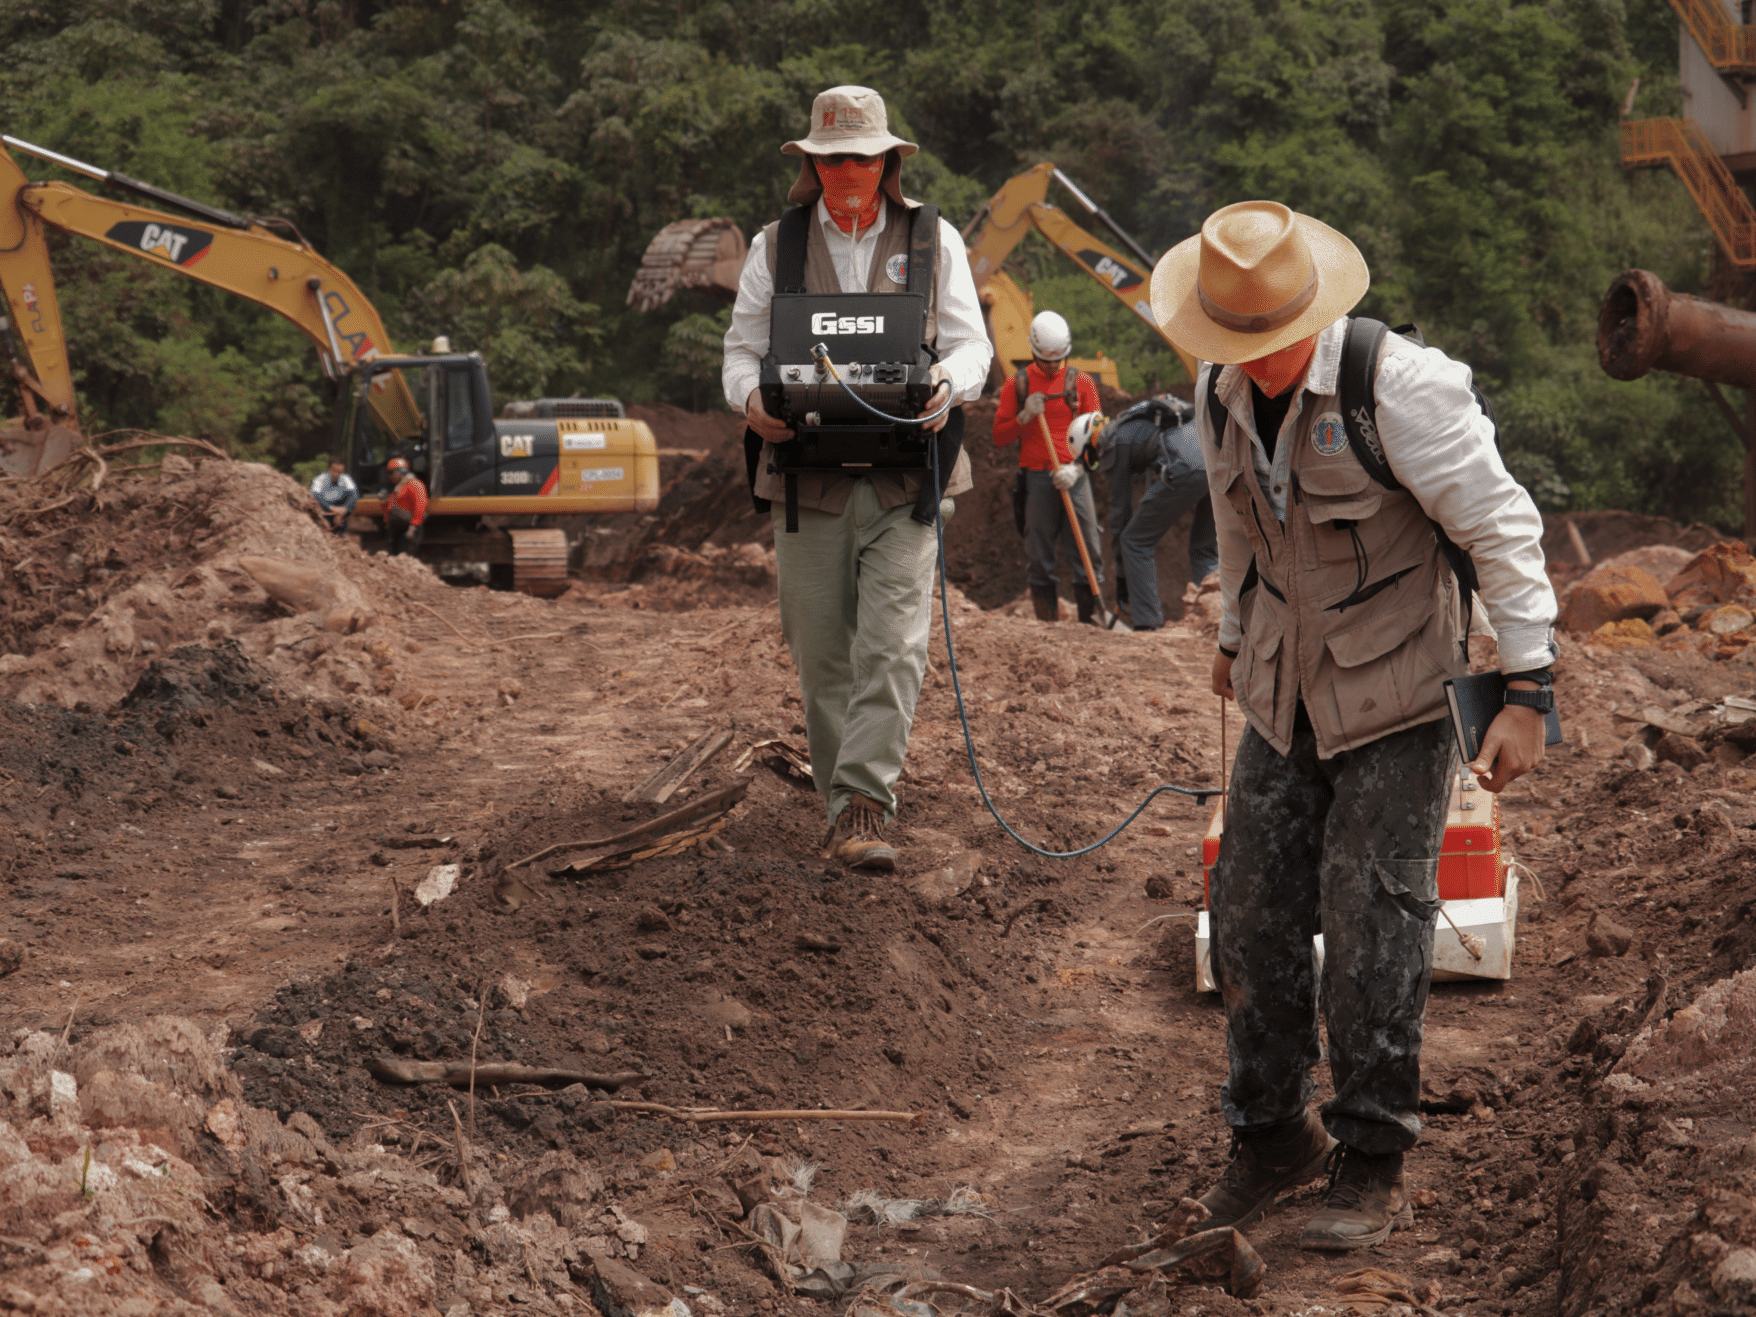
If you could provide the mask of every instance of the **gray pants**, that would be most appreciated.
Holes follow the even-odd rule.
[[[1196,511],[1189,536],[1190,576],[1197,584],[1218,567],[1217,536],[1205,470],[1171,462],[1152,471],[1141,500],[1118,525],[1113,507],[1111,533],[1117,536],[1118,556],[1126,585],[1130,623],[1136,627],[1161,627],[1165,620],[1157,582],[1156,546],[1172,526],[1193,507]]]
[[[1456,759],[1450,723],[1443,720],[1396,732],[1328,760],[1318,760],[1311,724],[1301,703],[1296,716],[1291,753],[1283,758],[1251,728],[1241,737],[1227,799],[1225,831],[1211,881],[1212,968],[1227,1010],[1230,1076],[1222,1090],[1222,1111],[1234,1130],[1249,1131],[1300,1115],[1315,1090],[1310,1072],[1320,1058],[1312,937],[1321,930],[1326,950],[1320,995],[1336,1095],[1322,1106],[1323,1123],[1335,1138],[1367,1154],[1380,1155],[1407,1150],[1419,1139],[1419,1063],[1437,909],[1437,862]]]
[[[1058,582],[1057,544],[1062,545],[1076,584],[1086,584],[1084,571],[1060,491],[1054,488],[1050,471],[1027,471],[1025,548],[1027,556],[1027,581],[1033,587],[1054,588]],[[1103,562],[1090,476],[1082,468],[1079,481],[1070,492],[1098,584],[1104,582]]]
[[[833,822],[855,792],[882,806],[887,818],[895,816],[895,785],[901,772],[927,660],[936,546],[935,529],[912,520],[912,504],[884,510],[869,479],[857,480],[843,513],[836,515],[801,507],[798,533],[785,533],[782,504],[773,505],[781,624],[799,674],[814,781]]]

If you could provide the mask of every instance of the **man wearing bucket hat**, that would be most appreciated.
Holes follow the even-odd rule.
[[[784,481],[774,470],[775,446],[793,437],[786,423],[766,411],[758,388],[779,264],[780,223],[755,237],[744,265],[725,347],[722,381],[728,403],[747,419],[746,452],[757,509],[774,515],[781,625],[799,673],[811,763],[831,824],[822,855],[856,867],[893,870],[898,854],[882,835],[898,804],[895,791],[926,666],[936,539],[932,513],[941,503],[922,489],[929,473],[877,472],[865,477],[809,473],[796,475],[797,532],[783,528]],[[919,148],[889,132],[885,101],[872,89],[842,85],[819,94],[812,106],[809,135],[780,147],[802,160],[788,199],[804,211],[803,291],[815,293],[902,293],[907,286],[915,210],[900,188],[901,161]],[[921,414],[981,396],[992,352],[964,246],[956,230],[939,218],[933,280],[927,299],[926,345],[938,355],[930,374],[935,390]],[[955,407],[926,427],[941,434],[941,452],[961,440],[963,409]],[[968,458],[960,452],[939,493],[950,496],[972,489]]]
[[[1230,1069],[1221,1104],[1234,1136],[1232,1163],[1203,1200],[1217,1225],[1249,1226],[1284,1189],[1331,1172],[1325,1203],[1300,1236],[1304,1248],[1344,1251],[1377,1243],[1411,1222],[1401,1162],[1418,1137],[1419,1060],[1437,909],[1437,861],[1455,762],[1443,680],[1463,673],[1468,614],[1453,563],[1471,563],[1511,690],[1471,769],[1495,792],[1540,762],[1555,600],[1544,570],[1539,512],[1503,466],[1467,367],[1396,333],[1380,339],[1375,359],[1347,347],[1351,311],[1370,285],[1366,263],[1346,236],[1274,202],[1227,205],[1157,263],[1151,287],[1154,316],[1180,348],[1207,362],[1196,389],[1197,420],[1217,525],[1224,610],[1212,684],[1247,715],[1226,800],[1226,828],[1211,880],[1212,968],[1228,1013]],[[1327,1030],[1335,1095],[1311,1114],[1319,1003]],[[1340,401],[1358,361],[1371,397],[1350,397],[1351,435]],[[1313,974],[1312,936],[1324,934],[1321,992]]]

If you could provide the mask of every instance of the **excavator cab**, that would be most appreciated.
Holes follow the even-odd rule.
[[[347,381],[348,402],[339,412],[338,450],[346,455],[348,469],[363,493],[382,489],[384,464],[392,457],[403,456],[434,497],[468,484],[474,477],[493,470],[496,453],[492,401],[483,360],[473,353],[436,357],[380,357],[354,370]]]

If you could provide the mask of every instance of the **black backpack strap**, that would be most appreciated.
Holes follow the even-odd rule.
[[[1219,397],[1217,389],[1217,379],[1223,367],[1217,364],[1211,364],[1209,368],[1206,401],[1207,410],[1214,443],[1216,450],[1222,446],[1226,423],[1229,417],[1229,412]]]
[[[1391,331],[1383,322],[1364,317],[1355,317],[1348,323],[1339,372],[1339,398],[1346,435],[1355,457],[1374,481],[1389,489],[1402,488],[1383,455],[1377,431],[1374,381],[1379,355],[1384,339]]]
[[[1014,377],[1014,384],[1016,404],[1017,409],[1022,409],[1028,397],[1029,392],[1028,367],[1018,370]]]
[[[1376,422],[1375,387],[1376,368],[1384,340],[1390,333],[1402,334],[1425,347],[1420,331],[1412,324],[1392,329],[1380,321],[1358,316],[1350,321],[1344,344],[1340,369],[1339,396],[1345,432],[1354,456],[1375,482],[1389,489],[1403,488],[1384,456]],[[1473,618],[1473,597],[1479,586],[1479,576],[1469,552],[1454,542],[1442,525],[1435,520],[1431,522],[1441,552],[1458,584],[1463,608],[1464,629],[1460,643],[1467,659],[1468,632]],[[1492,408],[1485,396],[1471,385],[1478,403],[1492,422]],[[1370,596],[1357,591],[1342,603],[1352,605]],[[1379,583],[1378,589],[1395,581],[1395,576]]]
[[[936,206],[922,205],[912,209],[911,216],[905,286],[908,293],[919,294],[931,304],[936,290],[936,272],[939,247],[939,228],[940,212]]]
[[[1070,365],[1065,368],[1064,377],[1063,400],[1071,413],[1078,416],[1078,391],[1079,371]]]
[[[777,225],[775,291],[784,294],[801,294],[806,292],[804,273],[809,226],[813,206],[806,205],[793,208],[783,213]]]

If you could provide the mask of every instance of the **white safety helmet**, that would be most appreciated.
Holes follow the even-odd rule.
[[[1089,412],[1077,415],[1068,428],[1066,437],[1070,453],[1074,459],[1080,458],[1086,447],[1103,426],[1105,418],[1099,412]]]
[[[1054,311],[1044,311],[1037,314],[1032,320],[1029,332],[1030,347],[1035,356],[1046,361],[1059,361],[1069,354],[1071,347],[1071,336],[1069,327],[1064,317]]]

